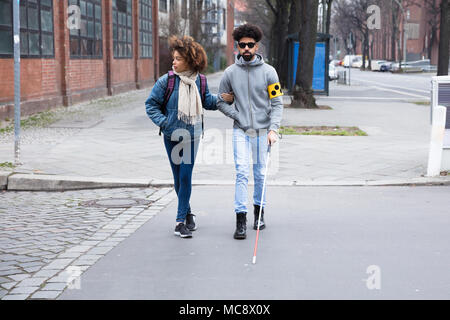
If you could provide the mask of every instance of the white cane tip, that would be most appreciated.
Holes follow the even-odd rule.
[[[252,263],[255,264],[256,264],[256,256],[254,256],[253,259]]]

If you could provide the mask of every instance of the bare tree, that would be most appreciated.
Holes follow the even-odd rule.
[[[188,19],[182,18],[181,13],[181,9],[176,6],[172,8],[168,14],[168,19],[164,19],[160,17],[159,22],[159,27],[161,31],[162,36],[166,38],[172,35],[183,36],[188,33],[187,26],[188,28]]]
[[[296,3],[296,8],[299,12],[300,16],[299,37],[300,46],[299,47],[299,54],[297,68],[297,73],[295,85],[293,91],[294,100],[292,104],[293,107],[312,108],[318,108],[313,93],[312,87],[313,71],[313,66],[317,33],[318,13],[318,0],[294,0]]]
[[[273,64],[273,52],[271,44],[272,42],[273,32],[274,16],[266,1],[267,0],[241,0],[247,9],[242,12],[237,12],[236,17],[248,22],[259,26],[263,32],[264,35],[261,41],[261,48],[265,53],[265,57],[267,61]]]
[[[272,29],[272,34],[271,38],[273,57],[272,63],[277,70],[281,70],[283,61],[285,56],[286,49],[286,45],[288,26],[288,19],[291,2],[290,0],[275,0],[275,7],[270,0],[265,0],[268,6],[272,12],[275,18]]]
[[[449,61],[449,48],[450,26],[450,10],[448,0],[441,0],[440,25],[440,33],[439,50],[438,67],[437,74],[438,76],[443,75],[448,75]]]
[[[201,21],[203,14],[203,4],[204,0],[189,0],[189,22],[190,34],[196,41],[200,41],[202,37],[202,28]]]
[[[424,50],[428,59],[431,59],[433,47],[437,44],[438,40],[438,34],[440,19],[439,20],[440,12],[440,6],[439,4],[440,0],[409,0],[408,4],[417,6],[426,12],[426,30],[427,38],[424,43]]]

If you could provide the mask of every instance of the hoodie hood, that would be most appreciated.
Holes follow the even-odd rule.
[[[256,53],[255,55],[256,59],[247,62],[244,59],[240,54],[236,55],[235,60],[235,64],[241,66],[257,66],[262,65],[264,64],[264,60],[262,56],[260,54]]]

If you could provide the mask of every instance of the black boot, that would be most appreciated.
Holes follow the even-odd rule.
[[[260,209],[260,206],[258,205],[254,205],[254,224],[253,229],[256,230],[257,230],[258,226],[258,221]],[[260,227],[259,229],[261,230],[265,228],[264,215],[264,207],[263,207],[261,212]]]
[[[246,237],[246,223],[247,221],[245,212],[241,213],[237,213],[236,216],[236,229],[234,235],[234,239],[245,239]]]

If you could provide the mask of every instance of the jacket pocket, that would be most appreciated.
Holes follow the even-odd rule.
[[[239,127],[243,129],[249,128],[250,126],[249,120],[247,116],[242,112],[239,112],[236,108],[236,113],[234,119]]]
[[[261,109],[254,113],[254,114],[256,122],[255,125],[256,125],[256,129],[259,129],[268,128],[270,124],[270,116],[266,111],[265,109]],[[269,112],[271,111],[269,110],[268,110]]]

